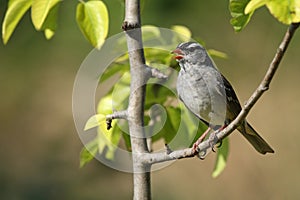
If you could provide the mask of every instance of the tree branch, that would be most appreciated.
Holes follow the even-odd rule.
[[[107,130],[108,130],[113,127],[111,125],[113,119],[127,119],[128,113],[127,115],[127,110],[123,110],[121,111],[114,111],[113,114],[107,115],[106,114],[106,118]]]
[[[216,131],[215,137],[215,144],[231,134],[239,125],[246,117],[251,109],[262,95],[265,91],[269,89],[269,86],[280,63],[293,36],[298,27],[299,27],[300,23],[292,23],[289,27],[270,65],[267,71],[265,76],[260,84],[248,100],[237,117],[227,127],[221,131]],[[178,159],[192,157],[200,154],[195,153],[191,147],[186,149],[173,151],[171,153],[165,152],[146,154],[143,158],[143,162],[151,164],[163,162]],[[199,144],[198,149],[198,153],[204,153],[204,156],[207,155],[207,151],[211,150],[211,141],[206,140]],[[201,155],[200,158],[204,158]]]
[[[141,162],[142,155],[149,152],[145,135],[144,126],[144,101],[146,89],[146,83],[148,79],[145,64],[145,60],[142,41],[140,11],[140,0],[126,0],[125,5],[125,19],[122,26],[123,29],[126,33],[127,44],[129,56],[131,81],[130,88],[129,104],[127,110],[127,116],[131,141],[133,165],[133,170],[134,194],[133,198],[136,200],[144,200],[151,199],[150,168],[152,166]]]
[[[147,71],[147,76],[150,78],[166,79],[168,78],[167,75],[163,74],[161,71],[155,68],[149,66],[145,66]]]

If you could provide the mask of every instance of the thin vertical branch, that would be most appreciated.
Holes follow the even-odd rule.
[[[144,130],[144,102],[147,78],[145,60],[143,48],[141,31],[140,4],[140,0],[126,0],[125,5],[125,19],[122,26],[123,29],[126,33],[127,43],[129,55],[131,81],[129,103],[127,111],[127,116],[131,138],[131,142],[133,159],[133,168],[134,172],[133,176],[134,186],[134,199],[138,200],[151,199],[150,170],[150,165],[142,162],[141,156],[144,154],[149,152],[147,146]]]

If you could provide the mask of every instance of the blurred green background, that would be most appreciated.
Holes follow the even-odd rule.
[[[77,199],[132,199],[132,176],[109,168],[94,160],[84,168],[79,170],[79,154],[82,144],[75,130],[72,115],[72,88],[76,73],[85,57],[92,49],[80,32],[75,21],[75,13],[77,1],[65,1],[61,4],[58,29],[53,39],[49,41],[45,40],[42,33],[35,31],[32,26],[29,13],[26,14],[7,45],[0,44],[0,89],[1,93],[0,104],[0,125],[1,129],[0,140],[0,199],[8,200],[31,199]],[[216,179],[211,178],[215,157],[212,153],[204,162],[195,158],[177,161],[171,166],[152,174],[152,183],[153,199],[298,199],[300,195],[299,185],[300,181],[300,164],[299,147],[300,135],[298,129],[300,108],[299,104],[300,90],[299,67],[300,34],[298,30],[282,62],[269,91],[260,100],[247,118],[251,123],[275,149],[275,155],[260,156],[236,131],[230,137],[230,154],[227,167],[221,176]],[[240,33],[235,33],[229,22],[228,1],[213,0],[209,1],[197,0],[185,1],[163,0],[145,0],[142,13],[142,24],[149,24],[167,28],[175,24],[185,25],[191,29],[194,37],[199,37],[205,41],[207,47],[217,49],[227,53],[229,57],[227,60],[215,59],[216,64],[234,86],[242,103],[247,99],[260,82],[287,28],[275,20],[265,8],[259,9],[254,15],[249,25]],[[106,1],[110,14],[110,35],[118,34],[123,18],[123,9],[121,0]],[[0,21],[2,22],[7,3],[5,0],[0,0]]]

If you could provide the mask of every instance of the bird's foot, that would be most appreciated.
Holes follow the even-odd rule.
[[[192,149],[193,153],[193,155],[197,155],[198,158],[202,160],[204,160],[206,153],[206,151],[201,151],[199,147],[198,148],[199,144],[205,139],[201,139],[200,141],[200,137],[193,145]]]
[[[200,160],[204,160],[207,154],[207,151],[205,150],[200,151],[198,154],[197,152],[197,156]]]
[[[220,140],[217,145],[216,147],[219,148],[222,146],[222,140]]]
[[[223,130],[221,129],[220,129],[216,132],[211,133],[208,139],[211,149],[213,152],[216,152],[215,146],[217,148],[220,148],[222,145],[222,140],[218,141],[217,133],[219,133],[219,131]]]
[[[203,142],[208,133],[210,132],[211,128],[209,127],[197,140],[193,145],[193,150],[195,153],[196,154],[200,152],[200,150],[198,146],[199,146],[201,142]]]
[[[208,140],[210,146],[212,151],[215,152],[216,152],[215,147],[216,143],[217,145],[218,139],[216,135],[216,132],[212,132],[209,137]],[[216,147],[218,148],[221,146],[219,145]]]

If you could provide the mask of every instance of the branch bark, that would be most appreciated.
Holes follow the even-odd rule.
[[[124,110],[120,111],[114,111],[113,114],[107,115],[106,116],[106,120],[107,130],[109,130],[113,127],[112,126],[111,124],[113,119],[127,119],[128,113],[127,115],[127,110]]]
[[[131,138],[131,142],[133,159],[133,167],[134,175],[133,173],[134,190],[133,199],[138,200],[151,199],[150,171],[151,165],[142,162],[141,158],[143,154],[148,154],[149,152],[144,130],[144,102],[147,78],[147,74],[141,34],[140,1],[138,0],[126,0],[125,5],[125,19],[122,26],[123,29],[126,33],[127,44],[129,56],[131,80],[130,89],[129,104],[127,110],[127,116]]]
[[[231,134],[239,125],[246,117],[251,109],[262,95],[266,91],[268,90],[271,82],[276,72],[290,42],[294,34],[298,27],[299,27],[300,23],[292,23],[289,27],[282,41],[279,46],[275,55],[267,71],[265,76],[260,84],[248,100],[235,120],[232,121],[226,128],[219,132],[215,132],[216,134],[215,142],[220,141]],[[146,154],[143,158],[143,162],[147,163],[152,164],[178,159],[192,157],[199,155],[194,152],[192,148],[188,148],[186,149],[173,151],[169,153],[165,152]],[[208,140],[204,140],[198,147],[200,154],[204,152],[205,156],[207,153],[211,148],[211,142]],[[203,157],[200,155],[201,159]]]

